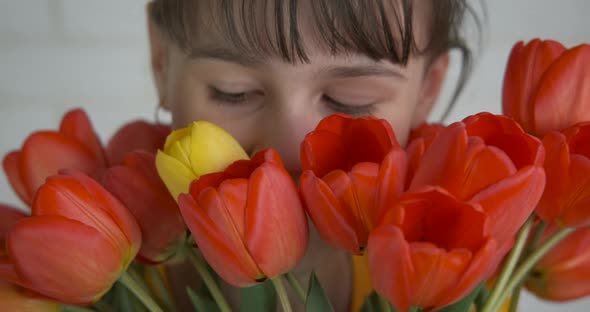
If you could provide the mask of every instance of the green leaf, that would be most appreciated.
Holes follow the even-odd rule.
[[[363,312],[379,312],[381,311],[380,304],[380,300],[378,295],[374,290],[373,292],[367,296],[360,311]]]
[[[262,312],[266,311],[273,312],[277,310],[277,296],[276,291],[270,279],[262,283],[249,287],[240,289],[240,311],[245,312],[254,311],[258,311]]]
[[[219,311],[218,307],[214,300],[210,297],[200,292],[195,292],[189,287],[187,287],[187,291],[190,300],[196,312],[197,311]]]
[[[455,303],[435,311],[439,312],[468,312],[474,301],[480,292],[485,286],[484,282],[483,282],[477,287],[469,294],[461,300]]]
[[[334,311],[333,307],[326,296],[314,272],[312,272],[309,282],[306,301],[306,311],[311,312],[319,312]]]
[[[372,291],[365,299],[364,303],[360,310],[362,312],[379,312],[384,311],[384,310],[381,305],[385,304],[389,305],[389,311],[392,312],[397,312],[397,310],[388,302],[384,299],[380,298],[380,296],[374,291]]]

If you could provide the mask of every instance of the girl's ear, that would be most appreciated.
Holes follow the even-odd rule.
[[[422,86],[418,100],[417,106],[412,120],[412,128],[417,126],[426,120],[434,105],[441,91],[446,75],[449,63],[449,54],[445,53],[435,59],[431,65],[427,68],[423,79]]]
[[[154,8],[154,4],[151,0],[147,5],[146,9],[147,15],[147,23],[151,56],[151,65],[155,83],[159,99],[159,105],[166,110],[170,110],[169,109],[166,99],[167,70],[168,60],[169,42],[154,21],[152,17],[152,11]]]

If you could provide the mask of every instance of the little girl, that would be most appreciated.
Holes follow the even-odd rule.
[[[323,117],[338,112],[356,116],[371,115],[388,120],[392,125],[400,143],[405,146],[410,129],[425,121],[439,94],[449,63],[449,50],[456,48],[463,52],[464,60],[463,77],[467,75],[470,54],[461,36],[460,27],[466,15],[471,11],[464,0],[184,0],[155,0],[148,4],[148,17],[152,66],[161,108],[171,112],[173,128],[183,127],[193,120],[206,120],[221,126],[234,136],[249,154],[271,146],[279,152],[287,169],[296,179],[300,174],[299,145],[303,138]],[[304,286],[312,270],[316,272],[336,311],[357,310],[370,289],[362,261],[326,246],[313,231],[307,255],[294,271]],[[227,290],[228,299],[236,304],[235,291]],[[457,90],[463,86],[463,78]]]

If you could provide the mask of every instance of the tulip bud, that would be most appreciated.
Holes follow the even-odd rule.
[[[185,128],[174,131],[168,136],[163,150],[158,151],[156,162],[158,172],[173,197],[177,200],[179,194],[188,192],[191,182],[208,173],[222,171],[235,160],[248,159],[248,156],[236,140],[223,129],[205,121],[198,121]]]

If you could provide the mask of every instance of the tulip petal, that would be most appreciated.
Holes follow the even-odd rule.
[[[76,304],[87,304],[97,301],[111,286],[117,279],[121,271],[125,269],[120,252],[107,237],[90,227],[70,219],[56,216],[29,217],[16,225],[8,236],[7,241],[7,246],[19,275],[23,278],[30,288],[42,294],[65,303]],[[71,269],[74,263],[75,269]]]
[[[429,242],[433,243],[442,248],[449,250],[460,248],[467,249],[473,252],[479,249],[483,242],[484,236],[487,229],[487,217],[480,207],[475,206],[468,203],[458,202],[447,194],[433,191],[418,195],[423,200],[417,204],[422,204],[426,206],[422,209],[424,214],[422,221],[423,225],[422,238]]]
[[[536,138],[530,135],[526,135],[515,121],[505,116],[494,115],[489,113],[480,113],[476,115],[468,117],[464,120],[467,132],[470,137],[476,136],[482,138],[486,145],[494,146],[505,152],[513,162],[517,169],[533,164],[540,166],[543,164],[544,156],[543,150],[539,148],[541,142]]]
[[[67,175],[61,175],[50,177],[47,182],[38,190],[33,206],[33,215],[41,216],[52,215],[69,218],[96,229],[108,238],[112,245],[117,247],[120,253],[128,257],[127,262],[133,259],[141,244],[141,233],[135,219],[128,209],[96,182],[90,178],[82,174],[72,172]]]
[[[35,298],[29,295],[24,291],[16,286],[0,280],[0,302],[2,302],[2,308],[6,311],[36,312],[55,312],[62,311],[58,303],[40,299],[41,298]]]
[[[406,153],[401,149],[394,149],[386,156],[380,166],[378,176],[378,184],[375,199],[375,206],[364,213],[370,214],[370,224],[372,224],[371,229],[378,224],[384,213],[396,204],[405,187],[406,183],[405,183],[408,166],[408,161]]]
[[[492,146],[488,146],[479,150],[471,159],[467,166],[463,182],[463,186],[459,189],[460,193],[458,197],[464,199],[468,199],[482,190],[499,181],[512,175],[517,171],[512,161],[502,150]]]
[[[546,151],[546,157],[544,165],[546,176],[546,185],[541,199],[536,209],[536,214],[545,221],[552,222],[560,216],[562,211],[565,206],[566,196],[568,185],[570,161],[569,148],[564,135],[558,132],[550,132],[543,139],[543,145]]]
[[[197,213],[207,214],[206,221],[210,222],[212,227],[211,231],[215,230],[218,236],[231,246],[235,256],[240,262],[241,267],[254,279],[258,279],[263,278],[264,274],[259,267],[253,258],[245,242],[244,236],[245,210],[246,201],[247,181],[244,179],[237,179],[233,180],[225,180],[221,185],[217,191],[215,188],[205,188],[199,195],[197,203],[199,209]],[[205,255],[204,246],[199,245]]]
[[[315,176],[311,170],[307,170],[302,175],[300,179],[300,192],[306,208],[308,212],[323,240],[336,247],[349,251],[354,254],[360,254],[360,247],[356,232],[358,225],[356,219],[350,210],[345,208],[337,198],[328,184]],[[347,176],[343,172],[342,176]]]
[[[344,170],[348,169],[349,164],[345,156],[347,152],[341,137],[329,131],[325,131],[315,130],[307,135],[301,145],[301,150],[300,154],[302,166],[302,170],[312,170],[315,174],[317,176],[321,178],[330,172],[337,169]]]
[[[542,194],[545,184],[545,178],[544,169],[532,166],[520,170],[514,175],[495,184],[484,190],[472,198],[469,202],[479,204],[485,210],[489,217],[490,231],[492,237],[496,240],[501,247],[507,240],[511,238],[527,219],[536,206]]]
[[[222,171],[235,161],[242,159],[248,159],[248,156],[236,140],[223,129],[211,123],[201,121],[193,123],[191,135],[190,150],[190,163],[195,174],[199,176],[209,173]]]
[[[81,109],[75,109],[65,114],[61,122],[59,132],[74,138],[86,146],[93,154],[95,159],[103,166],[106,164],[106,160],[102,145],[97,135],[94,130],[87,114]]]
[[[164,148],[164,144],[167,136],[171,132],[170,127],[162,124],[152,124],[141,120],[137,120],[126,124],[119,129],[111,138],[108,143],[106,148],[106,152],[108,160],[111,165],[121,164],[124,159],[126,154],[133,151],[145,151],[150,153],[154,153],[159,149]]]
[[[590,99],[590,45],[584,44],[563,53],[547,70],[540,81],[532,100],[535,106],[534,112],[534,116],[537,127],[537,131],[541,136],[550,131],[555,130],[559,130],[573,125],[578,122],[590,120],[590,109],[587,104]]]
[[[410,284],[413,291],[412,298],[412,305],[426,308],[435,307],[447,293],[453,289],[468,265],[472,254],[466,250],[452,250],[448,252],[429,243],[410,243],[410,252],[413,268],[410,280]]]
[[[425,152],[416,171],[408,190],[413,191],[426,186],[438,185],[446,189],[451,193],[456,194],[462,180],[462,176],[464,171],[464,161],[467,144],[467,137],[464,129],[464,125],[460,123],[456,123],[440,131],[439,135],[435,138],[430,146]]]
[[[191,196],[184,194],[179,197],[179,206],[184,219],[202,253],[208,262],[213,268],[225,281],[234,286],[239,287],[249,286],[255,283],[257,279],[264,278],[264,274],[255,266],[251,266],[244,262],[244,257],[250,257],[239,250],[228,240],[224,234],[220,232],[198,204],[194,200]]]
[[[527,131],[534,130],[533,107],[534,103],[531,98],[543,74],[547,69],[566,49],[562,45],[557,42],[548,40],[544,41],[536,39],[526,45],[520,42],[512,49],[505,73],[503,87],[503,113],[512,117],[522,124]]]
[[[162,182],[157,175],[155,168],[154,155],[144,152],[131,152],[123,162],[126,166],[110,167],[103,180],[104,187],[124,203],[137,220],[142,232],[142,244],[139,253],[139,258],[155,263],[162,262],[174,254],[178,246],[184,241],[185,225],[177,205]]]
[[[365,162],[356,164],[349,173],[355,204],[350,206],[356,208],[353,212],[362,225],[365,233],[361,236],[361,240],[367,241],[368,237],[368,232],[374,228],[379,220],[381,211],[375,210],[376,204],[375,203],[379,171],[379,164]]]
[[[245,215],[248,187],[248,179],[230,179],[222,182],[217,189],[212,188],[208,188],[202,191],[198,199],[199,206],[203,208],[213,223],[218,229],[222,229],[235,246],[244,247],[244,242],[245,230],[247,221]]]
[[[489,238],[482,247],[472,257],[468,267],[462,272],[460,280],[455,285],[435,306],[443,307],[455,302],[468,294],[482,281],[488,278],[494,271],[496,262],[494,261],[497,251],[498,246],[495,240]]]
[[[18,284],[20,285],[24,284],[20,277],[18,275],[16,271],[13,263],[9,256],[5,252],[4,242],[3,241],[2,251],[0,254],[0,280],[4,280],[14,284]]]
[[[395,307],[399,311],[408,311],[413,293],[411,286],[410,277],[414,269],[411,259],[409,244],[405,241],[403,233],[398,227],[391,225],[384,225],[374,230],[369,236],[368,253],[369,268],[373,285],[377,292],[389,300]]]
[[[573,227],[588,226],[590,225],[590,159],[584,156],[574,154],[570,156],[571,164],[569,170],[568,192],[565,204],[565,208],[561,217],[561,223],[565,225]]]
[[[0,204],[0,255],[2,255],[4,247],[3,241],[7,234],[13,226],[15,224],[19,221],[27,217],[28,215],[21,211],[15,208],[6,205]]]
[[[47,177],[57,174],[61,169],[75,169],[90,174],[94,173],[96,169],[100,168],[103,164],[87,147],[75,139],[55,132],[38,132],[31,135],[25,142],[21,151],[19,169],[28,194],[32,196],[45,181]]]
[[[19,171],[20,153],[19,151],[14,151],[9,153],[4,157],[3,162],[3,168],[7,177],[8,181],[17,195],[26,205],[30,205],[32,200],[31,196],[28,192],[25,186]]]
[[[309,236],[308,226],[306,216],[294,182],[284,168],[273,164],[264,163],[251,174],[248,190],[248,198],[246,209],[246,225],[245,242],[250,252],[258,265],[268,278],[274,278],[291,270],[299,262],[306,252]]]
[[[179,194],[188,193],[192,181],[197,179],[197,178],[190,168],[186,167],[186,165],[161,151],[158,151],[156,158],[156,166],[159,174],[173,198],[177,201]]]

